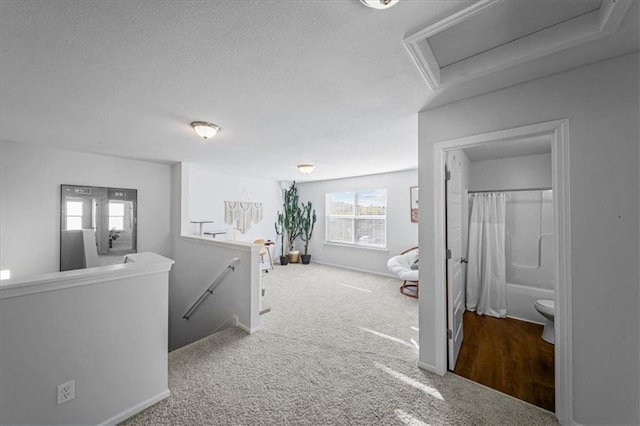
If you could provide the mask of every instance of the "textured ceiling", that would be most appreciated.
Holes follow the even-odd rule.
[[[402,1],[384,12],[364,7],[358,0],[276,1],[20,1],[0,1],[0,140],[48,146],[170,163],[183,160],[224,173],[280,180],[324,179],[417,168],[417,112],[427,106],[445,103],[558,71],[540,66],[511,70],[503,76],[491,75],[444,92],[430,93],[402,44],[402,38],[429,23],[468,6],[472,1]],[[213,140],[205,142],[190,129],[190,121],[213,121],[223,129]],[[607,48],[610,57],[629,51],[610,40],[591,45],[590,50]],[[318,165],[312,176],[300,175],[294,165],[309,162]],[[573,59],[576,66],[588,61],[581,53]]]

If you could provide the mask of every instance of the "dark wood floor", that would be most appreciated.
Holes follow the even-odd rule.
[[[544,326],[508,318],[500,319],[484,316],[479,316],[472,312],[465,312],[463,320],[464,328],[464,339],[454,373],[536,405],[553,412],[555,411],[554,372],[554,347],[540,338]]]

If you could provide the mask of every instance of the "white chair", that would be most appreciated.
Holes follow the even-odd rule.
[[[400,254],[393,257],[388,261],[387,265],[390,271],[397,275],[403,282],[399,289],[401,293],[410,297],[418,298],[419,273],[418,268],[418,247],[414,247],[404,251]]]

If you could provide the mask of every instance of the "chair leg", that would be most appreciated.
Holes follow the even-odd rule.
[[[418,298],[419,287],[419,283],[417,282],[409,281],[404,281],[400,288],[400,292],[404,295],[415,298]],[[410,292],[408,292],[404,291],[408,288],[412,288],[415,290],[410,290]]]

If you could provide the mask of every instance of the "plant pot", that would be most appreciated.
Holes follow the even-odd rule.
[[[310,263],[311,255],[309,254],[305,254],[301,255],[302,264],[304,264],[306,265]]]
[[[299,251],[297,250],[293,250],[289,252],[289,259],[290,263],[298,263],[299,261]]]
[[[289,262],[289,257],[287,256],[280,256],[280,265],[287,265]]]

